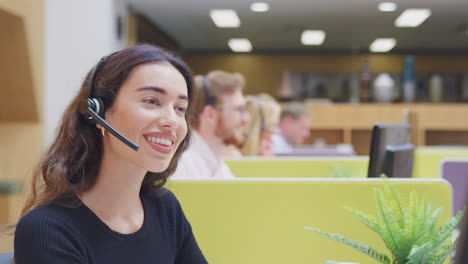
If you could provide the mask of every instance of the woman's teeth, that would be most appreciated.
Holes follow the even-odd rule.
[[[172,141],[168,139],[156,137],[147,137],[147,140],[154,143],[157,143],[170,146],[172,145]]]

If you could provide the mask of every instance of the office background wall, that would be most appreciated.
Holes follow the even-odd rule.
[[[229,55],[210,54],[206,55],[188,55],[184,57],[196,74],[205,74],[209,71],[217,69],[240,72],[245,75],[247,82],[247,86],[246,93],[251,94],[266,92],[275,96],[281,80],[281,73],[286,70],[294,72],[345,73],[358,73],[361,71],[363,62],[368,59],[372,73],[388,72],[391,73],[403,73],[403,68],[405,55],[298,55],[269,55],[239,54]],[[415,71],[423,73],[468,73],[468,55],[415,55]]]
[[[12,181],[23,180],[28,175],[40,152],[43,140],[43,124],[44,58],[44,0],[0,0],[0,56],[0,112],[0,181]],[[0,197],[0,217],[4,225],[7,219],[11,223],[15,220],[11,217],[18,214],[22,198],[21,194],[15,195],[2,195]],[[0,239],[0,252],[11,251],[13,237],[2,237]]]
[[[0,24],[2,41],[0,47],[2,60],[0,64],[2,101],[0,105],[0,174],[0,180],[23,179],[37,159],[39,155],[54,136],[59,119],[65,107],[78,90],[85,74],[98,60],[103,55],[126,46],[126,32],[127,10],[123,0],[104,0],[100,1],[86,0],[79,1],[69,0],[0,0]],[[120,18],[121,23],[116,22]]]
[[[25,177],[31,166],[36,160],[42,144],[43,112],[44,53],[44,2],[40,0],[0,0],[0,35],[2,39],[0,43],[0,51],[2,59],[0,63],[0,79],[2,84],[0,88],[1,93],[0,114],[0,180],[14,180]]]
[[[125,4],[123,0],[82,0],[78,1],[70,0],[46,0],[45,4],[46,18],[45,24],[46,30],[46,56],[45,65],[46,69],[45,100],[45,143],[49,144],[55,134],[55,130],[63,111],[78,90],[85,75],[98,61],[100,57],[111,52],[125,47],[127,43],[126,36],[126,29],[127,13]],[[118,20],[120,18],[120,26]]]

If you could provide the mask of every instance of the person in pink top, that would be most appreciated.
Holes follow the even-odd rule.
[[[198,112],[190,122],[193,132],[191,144],[187,150],[182,156],[176,171],[169,179],[231,179],[235,177],[222,159],[224,149],[228,145],[238,145],[242,142],[244,127],[249,121],[250,117],[246,109],[246,102],[242,91],[245,85],[245,78],[239,73],[230,73],[218,70],[210,72],[204,76],[195,76],[196,89],[195,96],[195,106]]]

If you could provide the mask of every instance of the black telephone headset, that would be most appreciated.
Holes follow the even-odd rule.
[[[87,100],[83,101],[80,106],[80,112],[86,120],[88,122],[92,124],[100,123],[104,128],[120,140],[131,148],[138,152],[139,146],[134,143],[128,139],[116,130],[108,123],[104,120],[105,108],[104,101],[99,97],[92,97],[94,89],[94,85],[96,77],[99,71],[102,66],[107,60],[107,59],[117,52],[112,53],[112,54],[102,57],[96,65],[93,70],[89,77],[88,82],[88,96]]]
[[[211,95],[209,85],[208,78],[206,74],[203,78],[203,80],[202,87],[204,92],[205,98],[205,105],[209,105],[214,106],[216,105],[216,99],[215,97]]]

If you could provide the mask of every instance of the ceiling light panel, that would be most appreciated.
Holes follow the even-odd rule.
[[[396,10],[397,8],[397,7],[396,3],[392,2],[383,2],[378,5],[378,7],[379,11],[386,12],[392,12]]]
[[[255,12],[267,12],[270,8],[269,4],[265,2],[255,2],[250,5],[250,9]]]
[[[431,10],[429,9],[406,9],[395,21],[395,26],[398,27],[417,27],[423,23],[431,14]]]
[[[378,38],[371,43],[370,48],[369,48],[371,52],[387,52],[394,48],[396,45],[396,40],[393,38]]]
[[[325,31],[321,30],[304,30],[302,33],[301,37],[301,41],[303,45],[320,45],[324,42],[325,36],[326,36]]]
[[[233,39],[229,39],[228,41],[228,45],[231,49],[232,51],[237,52],[249,52],[252,50],[252,46],[251,42],[247,39],[243,38],[235,38]]]
[[[237,14],[234,10],[230,9],[214,9],[210,11],[210,16],[216,26],[222,28],[235,28],[240,26],[240,20]]]

